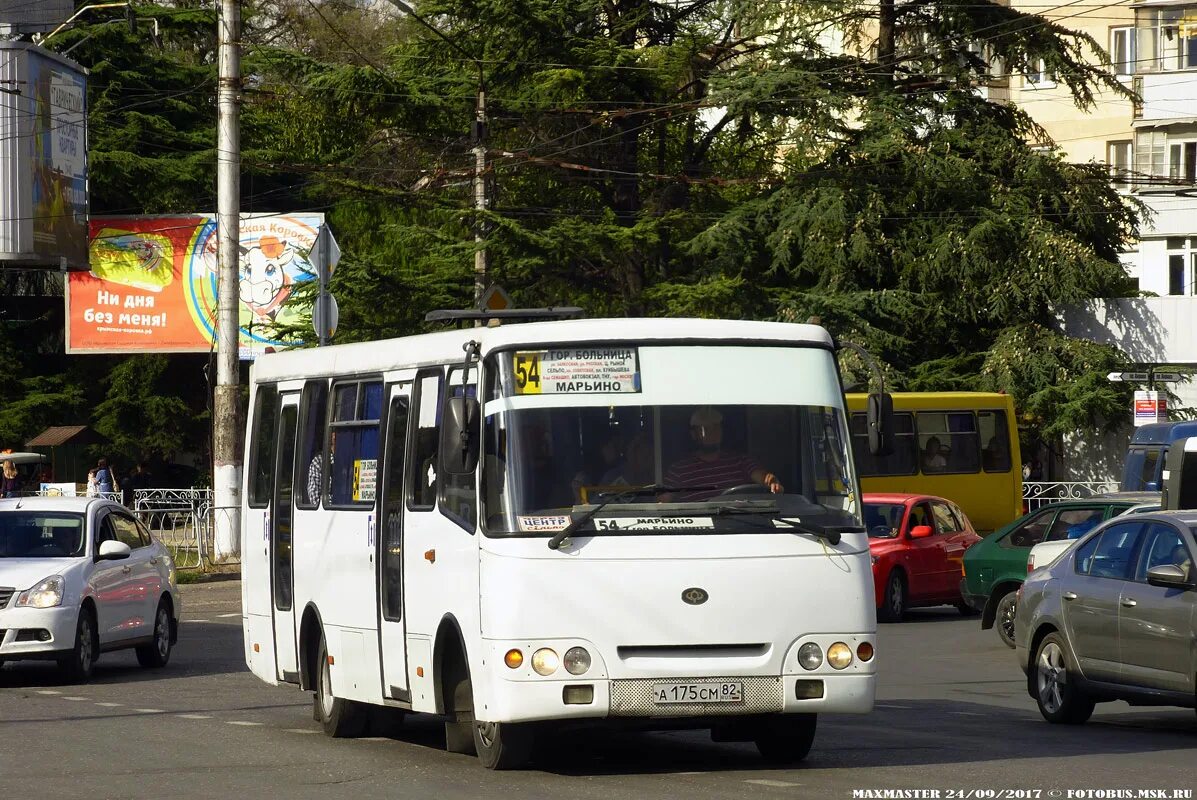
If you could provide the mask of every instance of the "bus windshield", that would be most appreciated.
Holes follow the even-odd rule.
[[[1165,448],[1160,445],[1150,447],[1132,447],[1128,450],[1121,490],[1126,491],[1158,491],[1160,487],[1161,458]]]
[[[484,531],[489,535],[553,534],[599,503],[603,509],[582,530],[648,532],[689,525],[697,532],[785,531],[781,518],[792,517],[814,526],[860,527],[858,496],[833,358],[825,349],[776,346],[646,346],[549,349],[501,354],[490,358],[481,472]]]

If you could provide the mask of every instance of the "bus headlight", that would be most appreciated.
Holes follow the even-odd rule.
[[[553,674],[557,669],[559,665],[559,658],[557,653],[553,650],[549,648],[542,648],[534,651],[531,661],[533,670],[540,675],[545,676]]]
[[[829,665],[838,670],[843,669],[850,665],[853,659],[853,654],[851,648],[846,644],[842,642],[836,642],[828,649],[827,658]]]
[[[563,658],[563,663],[567,671],[573,675],[582,675],[588,671],[592,663],[591,657],[587,650],[581,647],[573,647],[566,651]]]
[[[802,645],[798,652],[798,660],[801,666],[808,670],[814,670],[821,666],[823,660],[823,656],[820,647],[815,643],[811,642]]]

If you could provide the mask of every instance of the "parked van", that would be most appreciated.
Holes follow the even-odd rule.
[[[1162,490],[1162,474],[1168,449],[1174,441],[1197,435],[1197,421],[1178,421],[1145,425],[1136,430],[1128,448],[1121,485],[1121,491],[1146,492],[1157,492]]]

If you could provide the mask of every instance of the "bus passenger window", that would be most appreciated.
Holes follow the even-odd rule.
[[[867,418],[865,413],[851,414],[850,425],[853,454],[858,474],[862,477],[872,477],[898,475],[915,475],[918,471],[918,457],[913,417],[910,413],[894,413],[894,452],[887,456],[874,456],[870,453],[868,445]]]
[[[975,473],[980,471],[980,446],[976,419],[972,412],[936,412],[918,412],[917,420],[921,470],[925,473]]]
[[[295,499],[297,508],[318,508],[323,490],[325,425],[326,419],[328,387],[326,380],[315,380],[305,384],[301,400],[300,421],[301,448],[296,479]]]
[[[379,422],[382,386],[380,380],[335,384],[333,390],[333,417],[329,426],[328,467],[328,505],[333,506],[373,506],[375,497],[376,475],[379,452]]]
[[[266,507],[269,503],[273,489],[274,477],[276,434],[279,406],[277,389],[272,385],[264,385],[259,387],[255,397],[253,446],[251,453],[249,469],[250,481],[248,502],[251,507]]]
[[[423,373],[418,376],[415,393],[415,414],[416,426],[411,465],[409,472],[408,508],[412,510],[429,510],[435,507],[437,488],[439,421],[441,402],[442,373],[438,370],[434,372]]]
[[[997,410],[995,411],[979,411],[977,415],[980,439],[983,444],[982,455],[982,465],[985,472],[1009,472],[1011,468],[1011,458],[1009,436],[1005,411]]]

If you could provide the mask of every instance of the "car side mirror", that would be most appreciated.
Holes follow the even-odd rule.
[[[106,540],[100,544],[97,560],[118,560],[128,558],[131,553],[131,549],[129,545],[123,542],[112,540]]]
[[[919,525],[912,528],[910,532],[910,537],[913,539],[917,539],[929,537],[933,534],[933,530],[931,526],[927,525]]]
[[[1188,579],[1186,571],[1179,566],[1168,564],[1154,567],[1148,570],[1146,577],[1149,584],[1156,587],[1185,589],[1192,588],[1192,584]]]
[[[452,475],[462,475],[474,472],[479,456],[480,434],[479,430],[480,404],[476,398],[464,397],[450,397],[445,402],[441,433],[440,448],[443,470]]]
[[[885,392],[869,394],[867,401],[867,427],[869,451],[872,456],[888,456],[894,452],[894,421],[893,400],[891,395]]]

